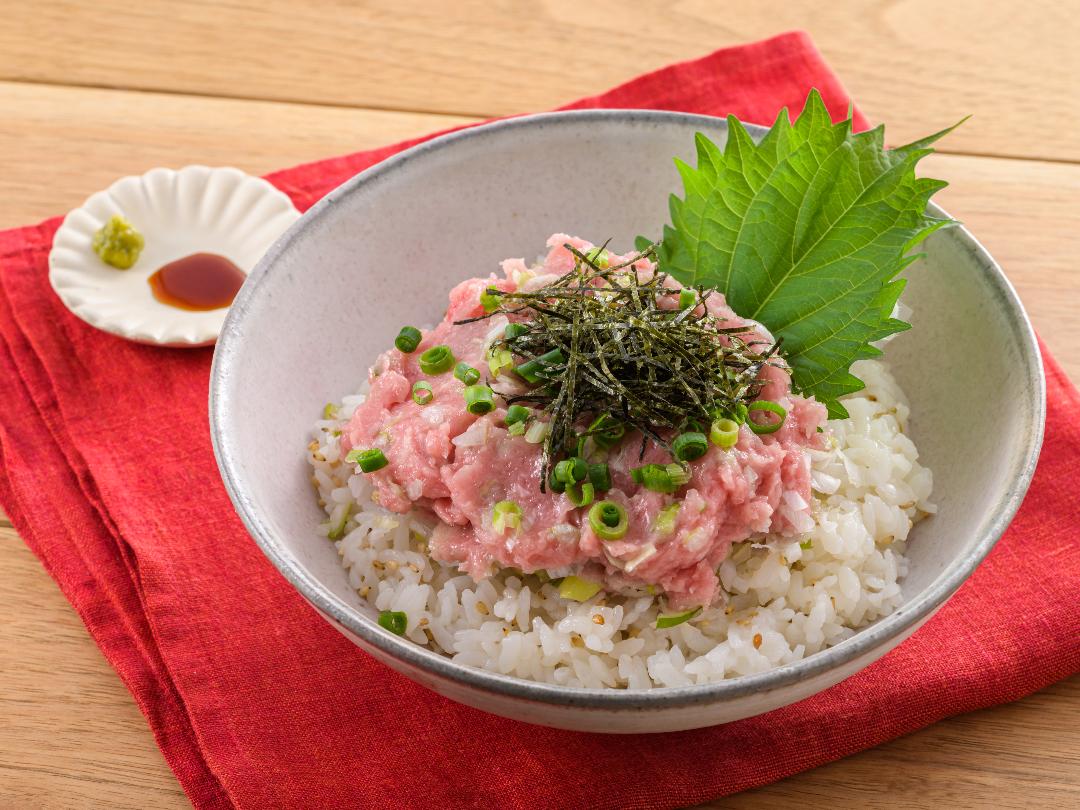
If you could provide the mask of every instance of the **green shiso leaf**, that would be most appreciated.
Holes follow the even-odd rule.
[[[658,253],[659,265],[683,284],[713,288],[723,292],[736,314],[762,322],[783,344],[797,390],[828,405],[830,417],[847,416],[838,397],[865,387],[849,370],[854,361],[882,354],[872,343],[911,326],[891,315],[905,282],[897,275],[920,256],[908,252],[936,229],[955,223],[926,214],[927,200],[947,183],[915,176],[916,163],[933,151],[930,146],[956,126],[902,147],[885,149],[883,126],[854,135],[850,118],[834,125],[820,96],[814,89],[794,125],[784,109],[760,143],[756,145],[741,123],[729,115],[729,136],[723,151],[700,133],[696,137],[697,167],[676,161],[684,186],[684,197],[670,197],[671,224],[666,226]]]

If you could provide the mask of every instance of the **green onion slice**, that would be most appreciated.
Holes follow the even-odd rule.
[[[663,535],[669,535],[674,531],[681,504],[677,502],[666,506],[659,512],[653,526],[653,530],[656,534]]]
[[[566,363],[566,359],[560,349],[557,348],[517,366],[514,371],[529,383],[535,384],[553,375],[554,370]]]
[[[593,505],[588,514],[589,525],[600,540],[613,541],[622,538],[628,530],[628,515],[624,507],[612,501],[604,500]]]
[[[480,372],[476,369],[464,362],[459,362],[456,367],[454,373],[455,378],[461,381],[467,386],[475,385],[480,379]]]
[[[504,534],[507,528],[515,530],[520,527],[522,516],[522,511],[520,506],[514,501],[501,501],[496,503],[493,509],[492,521],[495,532],[500,535]]]
[[[466,410],[470,413],[476,415],[481,415],[492,411],[495,407],[493,396],[493,391],[489,386],[483,385],[469,385],[463,390],[463,394],[466,404]]]
[[[589,480],[592,484],[596,492],[604,492],[610,489],[612,485],[609,467],[606,463],[589,464]]]
[[[630,470],[633,481],[652,491],[668,494],[674,493],[677,489],[688,482],[690,478],[689,472],[677,464],[662,465],[658,464],[647,464]]]
[[[664,629],[673,627],[679,625],[688,621],[696,616],[701,612],[702,608],[700,606],[680,613],[668,614],[662,614],[657,617],[656,626],[657,629]]]
[[[324,420],[328,420],[337,418],[338,412],[337,406],[333,403],[326,403],[323,409],[322,416]]]
[[[415,403],[421,406],[426,405],[433,401],[434,397],[432,386],[427,382],[422,380],[414,383],[412,387],[412,398]]]
[[[526,422],[517,422],[508,426],[508,434],[514,436],[524,436],[526,429]]]
[[[726,418],[731,420],[740,425],[744,424],[747,419],[748,409],[746,404],[742,402],[736,402],[730,409],[718,408],[712,414],[714,420]]]
[[[419,362],[420,368],[425,374],[434,375],[441,374],[449,370],[454,366],[455,358],[449,347],[445,345],[439,345],[428,349],[421,354]]]
[[[708,441],[705,435],[699,432],[687,432],[676,437],[672,444],[672,451],[675,458],[680,461],[689,462],[704,456],[708,449]]]
[[[747,424],[754,433],[761,435],[776,432],[784,423],[787,413],[786,409],[774,402],[766,400],[758,400],[748,405],[748,411]],[[778,419],[771,422],[762,423],[749,418],[749,414],[755,411],[761,411],[776,414]]]
[[[566,488],[566,483],[555,478],[555,472],[553,468],[548,478],[548,488],[555,493],[564,493]]]
[[[590,426],[587,431],[592,437],[597,447],[603,450],[611,449],[625,434],[625,426],[616,419],[608,414],[601,414]]]
[[[566,488],[565,493],[575,507],[582,507],[587,506],[593,502],[595,495],[595,490],[593,486],[590,482],[580,482],[582,483],[566,484]]]
[[[554,480],[563,484],[574,483],[573,472],[573,462],[568,459],[557,462],[552,471],[552,476]]]
[[[537,420],[532,423],[526,431],[524,437],[527,442],[534,444],[538,444],[544,441],[550,430],[550,423],[545,421]]]
[[[608,268],[610,264],[610,252],[600,247],[594,247],[584,254],[588,262],[597,268],[602,270]]]
[[[388,460],[380,449],[376,448],[364,450],[359,448],[353,448],[345,457],[346,462],[358,464],[364,473],[371,473],[383,468],[388,465]]]
[[[554,468],[554,477],[565,484],[573,484],[584,480],[588,475],[589,467],[586,461],[578,455],[571,458],[563,460],[557,463]]]
[[[405,326],[400,331],[394,342],[396,347],[403,353],[412,353],[417,349],[422,339],[422,334],[417,328],[410,326]]]
[[[527,334],[529,330],[525,324],[521,323],[509,323],[504,329],[504,339],[510,341]]]
[[[506,349],[496,349],[492,348],[487,354],[487,358],[489,370],[492,376],[498,377],[504,369],[509,369],[513,367],[513,356],[510,350]]]
[[[581,577],[570,575],[562,579],[559,585],[559,596],[564,599],[582,602],[589,600],[603,588],[600,583]]]
[[[691,474],[688,468],[678,464],[673,463],[666,465],[666,469],[672,481],[678,486],[682,486],[689,482],[691,478]]]
[[[726,449],[733,447],[738,441],[740,428],[739,424],[733,420],[725,417],[715,420],[712,424],[710,432],[710,441],[715,445],[721,448]]]
[[[505,421],[506,425],[511,426],[518,424],[522,424],[527,420],[530,415],[529,409],[524,406],[515,403],[508,408],[505,417]],[[522,432],[525,430],[522,427]]]
[[[499,308],[501,301],[500,291],[496,288],[488,287],[480,294],[479,301],[485,313],[491,313],[495,311]]]
[[[407,628],[408,619],[405,612],[384,610],[379,613],[378,620],[378,624],[382,627],[399,636],[404,636]]]
[[[696,293],[693,289],[685,288],[680,291],[679,298],[679,309],[684,310],[692,308],[697,304],[697,297]]]
[[[343,536],[346,525],[352,509],[352,504],[346,504],[346,508],[342,512],[340,517],[329,529],[327,537],[331,540],[338,540]]]

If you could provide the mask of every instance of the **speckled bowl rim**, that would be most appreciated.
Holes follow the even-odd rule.
[[[1021,352],[1021,368],[1034,401],[1028,403],[1027,450],[1017,456],[1010,471],[1011,486],[969,554],[952,562],[931,584],[895,612],[840,643],[801,660],[757,674],[740,676],[709,684],[639,690],[580,688],[535,682],[466,666],[386,631],[341,600],[294,562],[262,519],[243,487],[232,438],[222,433],[229,412],[235,407],[226,385],[243,337],[243,322],[251,304],[293,240],[320,220],[337,201],[369,184],[386,180],[410,162],[468,140],[481,141],[524,130],[594,122],[677,123],[713,131],[727,127],[724,119],[676,112],[613,109],[544,113],[501,120],[456,131],[414,146],[360,173],[327,194],[284,233],[255,267],[228,314],[212,361],[209,409],[213,446],[224,484],[242,521],[269,560],[318,610],[358,637],[396,659],[434,675],[511,698],[592,709],[640,711],[715,703],[775,690],[843,666],[906,632],[926,619],[956,591],[991,550],[1019,508],[1032,479],[1042,444],[1045,414],[1045,380],[1039,347],[1032,327],[1016,293],[999,266],[969,231],[958,225],[935,237],[956,239],[981,266],[992,291],[1003,305]],[[766,130],[747,126],[755,138]]]

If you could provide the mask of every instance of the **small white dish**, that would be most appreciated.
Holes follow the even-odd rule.
[[[156,168],[140,176],[124,177],[91,197],[80,207],[69,213],[56,233],[49,259],[49,282],[65,305],[78,317],[97,328],[136,342],[178,347],[206,346],[217,341],[229,307],[205,311],[183,310],[157,301],[147,279],[162,265],[195,253],[215,253],[228,258],[247,275],[276,239],[301,216],[288,197],[266,181],[233,168],[212,168],[195,165],[176,170]],[[124,216],[144,237],[146,243],[135,265],[126,271],[105,264],[91,248],[92,237],[115,213]]]

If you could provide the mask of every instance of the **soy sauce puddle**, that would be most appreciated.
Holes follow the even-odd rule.
[[[163,304],[190,311],[207,311],[230,306],[246,278],[246,274],[230,260],[221,255],[209,253],[196,253],[165,264],[151,275],[148,280],[154,297]]]

